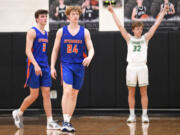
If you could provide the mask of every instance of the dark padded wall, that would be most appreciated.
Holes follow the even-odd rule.
[[[0,70],[0,88],[1,86],[0,95],[0,108],[8,108],[8,109],[12,107],[12,96],[13,94],[11,88],[12,90],[12,80],[11,76],[13,72],[12,71],[12,67],[11,69],[12,63],[12,34],[5,33],[1,33],[0,36],[0,43],[1,41],[0,48],[0,59],[1,63]]]
[[[122,37],[119,32],[109,32],[95,33],[91,33],[91,34],[95,50],[95,56],[90,66],[86,70],[86,75],[84,80],[84,84],[79,94],[77,106],[79,108],[128,108],[128,91],[126,85],[126,68],[127,64],[126,60],[127,50],[126,42]],[[148,88],[149,100],[149,108],[180,108],[179,99],[180,92],[179,89],[180,63],[179,65],[180,57],[180,46],[179,48],[180,40],[180,32],[159,32],[149,41],[148,54],[149,80],[150,84]],[[1,62],[0,70],[1,74],[1,80],[0,84],[1,88],[0,95],[0,109],[6,109],[17,108],[23,100],[29,93],[29,90],[23,88],[25,80],[26,61],[25,50],[25,41],[26,33],[0,33],[0,40],[1,44],[0,48]],[[58,76],[57,80],[53,80],[52,90],[54,89],[58,91],[58,98],[52,100],[52,104],[53,108],[59,108],[61,104],[62,88],[60,84],[60,74],[59,61],[58,59],[56,67],[59,76]],[[49,47],[48,54],[50,57],[53,46],[56,33],[54,32],[49,33]],[[29,108],[43,108],[41,93],[39,99]],[[141,108],[139,91],[137,88],[136,95],[136,107]]]

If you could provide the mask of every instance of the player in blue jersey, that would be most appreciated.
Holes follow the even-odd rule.
[[[30,95],[25,98],[19,109],[14,110],[12,113],[14,119],[15,125],[19,128],[23,128],[23,117],[22,117],[25,110],[38,98],[39,94],[39,90],[41,87],[42,92],[44,109],[47,117],[47,129],[60,129],[60,127],[54,120],[53,122],[52,114],[52,110],[50,96],[50,88],[52,83],[51,80],[50,69],[48,63],[47,49],[48,41],[48,36],[47,32],[44,30],[46,23],[47,25],[47,17],[48,11],[46,10],[40,9],[35,12],[35,17],[37,25],[36,27],[32,27],[27,33],[26,40],[26,54],[28,58],[27,61],[27,78],[25,86],[29,86],[30,91]]]
[[[66,14],[70,22],[70,24],[61,28],[57,31],[56,37],[53,50],[52,52],[51,61],[51,74],[52,78],[56,79],[57,74],[55,69],[55,65],[59,51],[60,49],[60,56],[63,85],[62,107],[63,117],[64,121],[63,119],[62,131],[75,131],[75,130],[70,123],[70,120],[74,111],[76,104],[78,94],[79,90],[82,86],[84,77],[85,67],[89,65],[94,55],[94,50],[92,41],[88,30],[78,24],[79,18],[82,12],[81,8],[77,6],[69,6],[66,10]],[[85,50],[86,46],[88,51],[88,55],[86,58],[85,54]]]

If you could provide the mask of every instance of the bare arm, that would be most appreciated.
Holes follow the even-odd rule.
[[[62,31],[64,30],[60,29],[59,29],[56,34],[56,36],[53,49],[52,51],[51,60],[51,75],[55,80],[57,75],[55,68],[55,66],[56,62],[60,47],[60,43],[62,35]]]
[[[89,66],[90,63],[94,55],[94,49],[90,34],[90,33],[86,28],[85,30],[85,40],[86,46],[88,50],[88,57],[87,57],[84,59],[82,64],[85,66]]]
[[[36,38],[36,34],[34,30],[32,29],[31,29],[27,32],[26,39],[26,51],[25,51],[28,58],[34,66],[36,75],[42,75],[41,69],[35,59],[32,52],[33,43],[35,38]]]
[[[129,34],[123,26],[122,26],[120,21],[114,11],[111,5],[109,6],[108,7],[109,12],[112,14],[114,20],[122,35],[124,39],[128,42],[130,38]]]
[[[175,9],[173,4],[171,4],[171,7],[172,11],[168,13],[172,14],[175,14]]]
[[[133,8],[133,13],[132,11],[131,19],[134,21],[140,21],[142,20],[135,17],[136,15],[136,8]]]
[[[159,26],[164,17],[165,14],[168,10],[168,5],[165,5],[162,12],[160,12],[160,13],[154,24],[150,29],[145,35],[146,40],[149,41],[152,37]]]
[[[57,18],[58,14],[58,7],[56,7],[55,17],[56,16]]]

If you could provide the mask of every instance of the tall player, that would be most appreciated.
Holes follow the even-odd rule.
[[[78,24],[79,18],[82,12],[81,7],[75,6],[70,6],[66,8],[66,14],[70,22],[70,24],[61,28],[57,31],[56,37],[53,50],[52,52],[51,61],[51,74],[52,78],[56,79],[57,74],[55,69],[55,65],[59,51],[60,50],[61,71],[62,71],[63,86],[62,107],[63,119],[62,131],[75,131],[75,130],[70,123],[70,120],[75,109],[78,93],[80,89],[82,86],[84,78],[85,66],[89,66],[90,63],[94,55],[94,50],[92,41],[88,30]],[[87,47],[88,51],[88,56],[86,57],[84,52],[86,47]]]
[[[12,114],[14,119],[15,125],[19,128],[23,128],[23,114],[26,109],[38,98],[39,94],[39,90],[41,87],[41,93],[42,91],[44,109],[47,117],[47,129],[60,129],[60,126],[54,121],[53,120],[52,115],[52,111],[50,97],[51,77],[50,73],[50,69],[48,63],[47,49],[48,41],[48,35],[46,31],[44,30],[45,26],[47,23],[47,17],[48,11],[46,10],[40,9],[35,12],[35,17],[37,25],[36,27],[32,27],[27,33],[26,40],[26,54],[28,58],[27,61],[27,78],[25,86],[29,86],[30,91],[30,95],[25,98],[19,109],[13,111]]]
[[[135,105],[135,89],[138,80],[138,82],[140,89],[141,97],[142,111],[143,109],[142,116],[142,122],[149,122],[149,119],[147,113],[148,104],[147,87],[149,82],[148,81],[148,69],[146,64],[147,58],[147,49],[149,40],[151,39],[161,22],[169,7],[166,5],[158,18],[155,22],[153,26],[150,28],[148,32],[143,35],[142,36],[143,28],[143,23],[139,22],[134,22],[132,25],[132,30],[134,34],[134,36],[130,35],[122,25],[115,13],[111,5],[108,8],[109,12],[112,14],[113,18],[123,37],[126,40],[128,48],[127,60],[128,64],[126,72],[126,81],[128,88],[129,93],[128,97],[128,101],[130,110],[130,114],[128,119],[127,122],[135,122],[136,118],[134,109]]]

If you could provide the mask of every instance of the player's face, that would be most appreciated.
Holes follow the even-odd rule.
[[[87,6],[91,5],[90,4],[90,0],[87,0],[85,1]]]
[[[69,17],[70,22],[77,23],[79,20],[79,12],[77,11],[71,11]]]
[[[133,30],[134,36],[137,37],[141,37],[143,31],[143,27],[135,27]]]
[[[40,14],[38,18],[37,19],[37,23],[41,24],[42,25],[46,25],[47,23],[47,14]]]
[[[138,5],[139,4],[142,4],[143,2],[143,0],[137,0]]]
[[[59,3],[62,4],[64,3],[64,0],[59,0]]]

